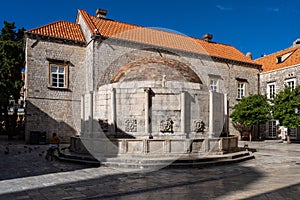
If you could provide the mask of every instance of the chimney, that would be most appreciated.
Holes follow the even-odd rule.
[[[203,40],[208,41],[206,42],[211,42],[213,38],[213,35],[211,34],[206,34],[203,36]]]
[[[248,52],[247,51],[246,56],[252,60],[252,53],[250,52]]]
[[[107,10],[106,10],[99,8],[96,10],[96,16],[100,19],[105,19],[107,14]]]
[[[300,38],[296,39],[293,43],[293,47],[300,46]]]

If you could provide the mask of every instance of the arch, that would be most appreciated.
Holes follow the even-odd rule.
[[[183,81],[202,84],[202,82],[198,75],[186,64],[174,59],[167,58],[163,57],[146,57],[135,60],[120,68],[110,81],[112,83],[130,81],[137,81],[146,80],[157,81],[161,81],[164,75],[168,81]]]

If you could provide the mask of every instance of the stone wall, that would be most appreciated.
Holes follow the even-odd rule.
[[[299,84],[300,78],[300,65],[296,66],[293,66],[280,69],[274,70],[268,72],[264,72],[260,74],[260,90],[262,94],[267,94],[268,84],[270,83],[274,83],[276,86],[276,93],[283,90],[285,87],[286,80],[287,81],[293,79],[297,80],[296,81],[296,85]]]
[[[260,88],[261,94],[264,94],[268,96],[268,89],[269,89],[268,85],[270,84],[274,84],[275,86],[275,90],[276,94],[283,90],[284,90],[287,81],[291,81],[291,80],[295,81],[295,86],[300,84],[300,65],[294,65],[296,66],[287,67],[279,69],[261,73],[260,76]],[[260,125],[262,139],[263,138],[270,138],[269,135],[269,124],[268,123]],[[300,132],[298,129],[296,132],[296,138],[291,138],[294,139],[299,140],[300,136]],[[279,124],[279,122],[276,123]],[[280,136],[279,134],[278,137]]]
[[[258,77],[259,71],[257,67],[246,65],[241,63],[237,63],[209,57],[201,57],[201,56],[185,52],[179,52],[175,50],[155,48],[151,48],[148,46],[117,41],[110,39],[96,45],[97,41],[95,42],[94,63],[95,75],[94,86],[94,90],[103,85],[116,81],[113,79],[122,77],[115,74],[130,68],[136,69],[136,71],[131,70],[131,74],[135,75],[140,72],[141,76],[140,80],[151,79],[151,75],[155,74],[161,73],[160,79],[162,79],[163,73],[153,71],[153,74],[149,68],[145,71],[143,67],[147,66],[150,67],[154,65],[160,64],[161,68],[165,68],[169,70],[169,72],[166,76],[166,80],[179,81],[184,80],[184,76],[176,76],[174,70],[181,71],[175,68],[180,62],[182,66],[187,66],[192,72],[191,74],[195,73],[199,78],[204,87],[209,87],[209,82],[212,77],[219,80],[219,92],[227,94],[227,99],[229,103],[228,108],[228,116],[233,110],[234,105],[238,103],[240,99],[237,99],[237,85],[239,80],[245,81],[246,85],[245,96],[258,93]],[[233,127],[230,121],[228,131],[234,135],[239,135],[239,132]],[[156,60],[164,60],[164,64],[160,62]],[[142,68],[133,68],[138,65]],[[121,79],[118,81],[123,81],[126,79]],[[126,76],[129,77],[129,72]]]
[[[54,131],[58,133],[58,134],[64,142],[68,142],[70,136],[78,134],[80,130],[80,95],[84,92],[85,80],[84,73],[85,75],[85,48],[79,46],[63,44],[35,39],[26,38],[26,78],[25,82],[26,110],[26,132],[25,130],[26,141],[29,141],[30,131],[39,131],[47,133],[47,138],[49,139]],[[50,87],[50,83],[49,60],[56,60],[68,63],[68,87],[65,89],[55,89]]]
[[[97,92],[85,95],[84,102],[84,116],[81,116],[85,122],[82,133],[89,134],[100,134],[103,132],[110,137],[148,138],[149,134],[147,131],[145,118],[146,112],[146,103],[149,104],[148,118],[150,118],[149,129],[153,137],[168,137],[187,138],[188,134],[199,137],[205,136],[208,131],[209,117],[209,98],[208,91],[202,89],[200,84],[184,82],[167,82],[168,87],[161,87],[161,81],[138,81],[134,82],[128,82],[111,84],[100,87]],[[162,124],[167,122],[172,119],[172,130],[162,130]],[[151,92],[148,103],[145,88],[150,88]],[[224,118],[223,113],[216,113],[216,118]],[[206,128],[201,131],[199,123],[204,123]],[[223,103],[223,99],[217,99],[216,103],[219,105]],[[89,130],[92,126],[93,131]]]
[[[114,82],[115,78],[119,82],[132,80],[132,77],[139,77],[139,81],[147,80],[158,81],[160,85],[164,74],[167,81],[176,81],[180,82],[184,81],[201,83],[203,88],[208,90],[210,77],[219,79],[219,92],[227,94],[229,103],[229,115],[234,105],[238,103],[236,90],[237,86],[237,80],[242,79],[247,82],[246,94],[257,93],[258,87],[257,68],[246,65],[236,62],[213,58],[200,56],[196,54],[161,48],[111,39],[107,40],[94,40],[89,32],[84,20],[79,16],[78,21],[81,26],[87,42],[86,47],[60,43],[54,40],[45,39],[38,39],[26,38],[26,79],[25,83],[27,108],[26,106],[26,141],[29,139],[30,131],[46,131],[49,138],[52,132],[57,131],[64,141],[68,141],[68,137],[72,135],[80,134],[81,125],[80,116],[81,109],[80,104],[81,95],[87,92],[95,92],[101,86]],[[68,64],[68,89],[64,90],[57,90],[49,87],[49,59],[54,60],[66,61]],[[126,77],[122,76],[122,70],[126,71],[126,67],[130,69]],[[232,134],[239,134],[231,125],[229,129]],[[62,126],[66,127],[64,129],[58,128]],[[155,73],[150,69],[155,68]],[[137,64],[142,67],[135,67]]]
[[[105,161],[109,158],[117,157],[123,155],[128,156],[128,155],[137,157],[138,156],[145,158],[155,158],[155,156],[172,158],[190,156],[194,158],[206,156],[209,152],[209,155],[218,155],[226,153],[230,153],[238,151],[238,136],[223,138],[189,139],[191,140],[183,139],[171,139],[167,140],[163,139],[113,139],[109,140],[97,139],[93,139],[82,137],[81,140],[84,145],[92,155],[100,161]]]

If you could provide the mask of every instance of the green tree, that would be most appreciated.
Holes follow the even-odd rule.
[[[250,127],[250,142],[252,138],[252,132],[255,125],[261,124],[266,122],[270,117],[270,112],[271,108],[266,96],[258,94],[253,94],[247,97],[243,97],[241,101],[237,104],[234,106],[234,110],[230,116],[231,117],[233,122],[238,124],[239,126],[246,127]]]
[[[275,97],[273,101],[272,111],[272,115],[274,119],[278,120],[281,125],[286,127],[288,128],[288,132],[287,139],[289,144],[290,142],[290,129],[293,128],[300,126],[300,117],[298,113],[299,106],[300,90],[300,86],[298,86],[294,89],[289,88],[291,87],[285,87],[285,89],[279,92]]]
[[[24,52],[24,35],[25,29],[23,28],[15,31],[16,27],[14,22],[9,23],[9,22],[4,21],[4,26],[1,31],[0,40],[0,104],[1,114],[0,118],[2,118],[2,112],[5,116],[6,125],[9,126],[8,115],[7,108],[9,104],[9,98],[12,97],[17,101],[20,96],[20,90],[23,84],[21,77],[21,70],[24,66],[25,55]],[[16,110],[15,115],[16,117]]]

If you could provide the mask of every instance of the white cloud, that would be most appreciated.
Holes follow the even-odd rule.
[[[234,9],[231,7],[227,7],[220,5],[216,5],[216,7],[220,10],[225,11],[229,11]]]
[[[280,8],[268,8],[268,11],[277,12],[281,11],[278,9]]]

